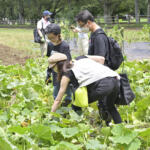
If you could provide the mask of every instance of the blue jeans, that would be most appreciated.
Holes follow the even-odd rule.
[[[70,100],[71,102],[72,98],[72,92],[70,87],[69,84],[65,93],[66,95],[64,100]],[[60,88],[60,84],[57,84],[55,87],[54,85],[53,94],[54,99],[56,99],[57,96]]]

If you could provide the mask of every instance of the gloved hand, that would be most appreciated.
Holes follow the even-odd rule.
[[[51,77],[52,76],[46,76],[45,82],[46,84],[47,85],[52,82]]]
[[[47,69],[47,73],[45,81],[46,85],[47,85],[52,82],[51,77],[52,69],[48,68]]]
[[[41,42],[45,42],[45,40],[43,36],[41,38]]]

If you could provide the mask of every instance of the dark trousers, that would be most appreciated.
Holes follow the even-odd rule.
[[[87,86],[88,94],[89,103],[91,103],[97,100],[98,100],[99,103],[98,108],[101,109],[105,107],[105,108],[111,115],[114,121],[114,123],[121,123],[122,121],[119,113],[116,108],[114,103],[115,103],[119,90],[119,79],[118,81],[116,77],[109,77],[102,79],[95,82]]]

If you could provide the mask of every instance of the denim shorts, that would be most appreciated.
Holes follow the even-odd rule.
[[[68,85],[67,89],[65,93],[66,95],[64,99],[65,100],[72,100],[72,91],[70,86]],[[55,87],[54,85],[53,94],[54,99],[56,99],[57,96],[60,88],[60,84],[57,84]]]

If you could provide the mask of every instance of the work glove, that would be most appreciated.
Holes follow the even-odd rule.
[[[51,70],[48,66],[47,71],[47,73],[45,81],[46,85],[47,85],[52,82],[51,78],[52,68]]]

